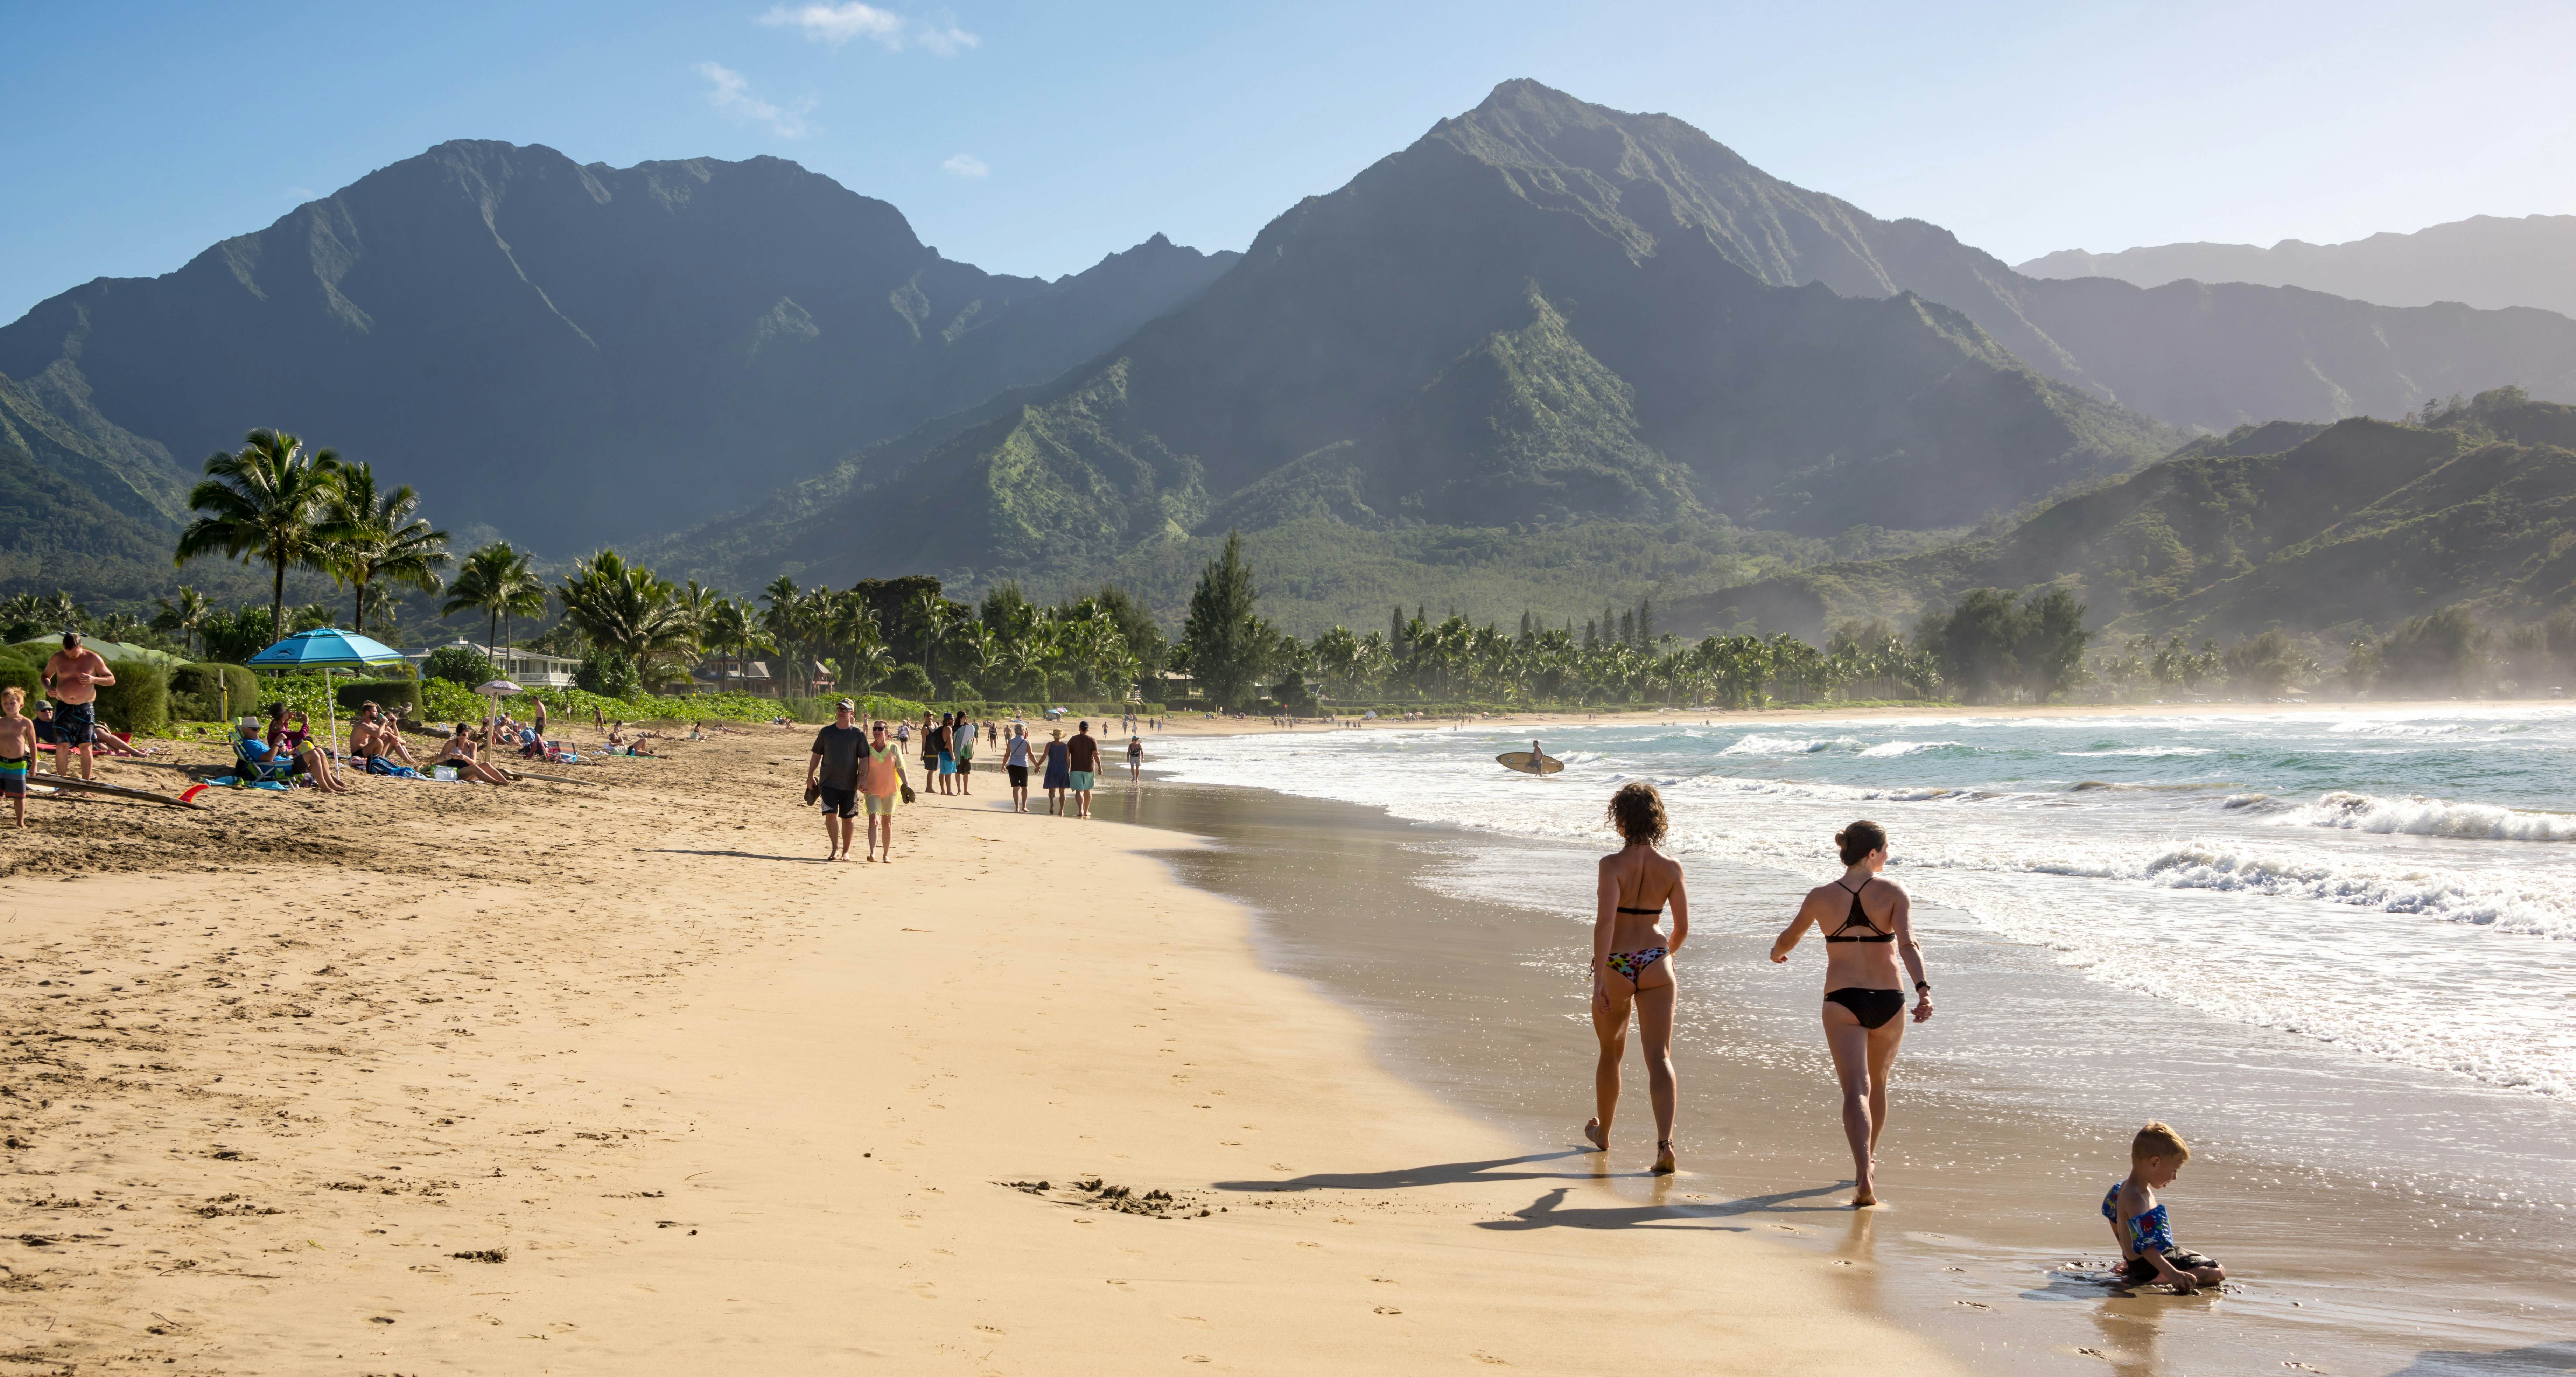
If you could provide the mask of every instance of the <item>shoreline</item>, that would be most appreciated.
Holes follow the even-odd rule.
[[[1466,719],[1471,728],[1490,728],[1513,724],[1561,728],[1663,721],[1720,726],[1846,720],[2059,719],[2283,716],[2458,711],[2466,705],[2505,710],[2576,710],[2576,698],[2493,700],[2359,700],[2348,702],[2307,702],[2196,700],[2188,702],[1970,706],[1948,703],[1901,706],[1850,706],[1828,705],[1750,709],[1646,709],[1550,712],[1523,711]],[[1173,713],[1157,735],[1238,736],[1337,730],[1430,730],[1444,728],[1457,718],[1437,717],[1409,721],[1385,717],[1338,727],[1310,720],[1293,727],[1276,725],[1260,717],[1212,719]]]
[[[1742,1224],[1637,1207],[1630,1193],[1664,1191],[1571,1153],[1534,1153],[1378,1065],[1366,1021],[1255,957],[1246,910],[1181,882],[1165,830],[1007,815],[982,796],[903,809],[895,867],[820,864],[814,814],[793,804],[807,731],[676,745],[670,759],[605,762],[584,786],[468,786],[365,779],[342,798],[218,795],[206,815],[109,802],[46,803],[38,830],[7,841],[0,973],[19,993],[0,1117],[12,1179],[0,1316],[20,1357],[69,1370],[140,1360],[166,1371],[583,1371],[752,1362],[769,1370],[1070,1371],[1177,1362],[1219,1371],[1394,1371],[1507,1365],[1554,1371],[1596,1365],[1607,1333],[1627,1358],[1785,1372],[1956,1370],[1934,1347],[1872,1316],[1858,1264],[1775,1248]]]
[[[2442,1133],[2496,1134],[2495,1153],[2521,1142],[2541,1192],[2564,1154],[2564,1105],[2344,1055],[2307,1037],[2222,1020],[2091,983],[2036,948],[1993,933],[1943,931],[1940,984],[1959,993],[1929,1037],[1910,1037],[1889,1157],[1893,1211],[1880,1213],[1878,1246],[1841,1245],[1879,1262],[1890,1317],[1988,1370],[2037,1372],[2084,1348],[2134,1371],[2232,1371],[2302,1362],[2332,1370],[2474,1371],[2487,1349],[2557,1338],[2576,1308],[2564,1286],[2550,1284],[2549,1197],[2492,1202],[2423,1153],[2372,1154],[2373,1131],[2430,1143]],[[1320,984],[1379,1024],[1379,1054],[1416,1082],[1533,1142],[1570,1141],[1589,1104],[1590,1037],[1547,973],[1579,966],[1581,892],[1552,894],[1562,912],[1527,907],[1543,872],[1589,873],[1586,847],[1397,817],[1369,804],[1280,794],[1257,785],[1163,783],[1170,826],[1220,833],[1246,857],[1234,866],[1198,851],[1177,858],[1195,880],[1265,912],[1274,963]],[[1794,1212],[1847,1173],[1805,979],[1782,980],[1755,958],[1803,881],[1762,868],[1737,876],[1720,859],[1712,874],[1694,865],[1695,922],[1681,1035],[1684,1166],[1738,1201],[1775,1199]],[[2192,1240],[2227,1260],[2241,1285],[2209,1303],[2114,1295],[2084,1278],[2108,1244],[2088,1216],[2134,1123],[2159,1111],[2191,1124],[2208,1160],[2177,1199]],[[2348,1223],[2326,1228],[2356,1199],[2376,1199],[2368,1265],[2353,1276]],[[2067,1043],[2052,1026],[2126,1028],[2165,1051],[2145,1060],[2098,1035]],[[1997,1046],[1961,1044],[1978,1007],[2012,1011]],[[2271,1122],[2337,1131],[2302,1150],[2240,1127]],[[1631,1139],[1641,1080],[1631,1066],[1619,1133]],[[2100,1093],[2124,1083],[2148,1093],[2142,1106]],[[1461,890],[1435,877],[1486,873]],[[1313,873],[1267,878],[1311,858]],[[1918,914],[1944,928],[1966,917]]]

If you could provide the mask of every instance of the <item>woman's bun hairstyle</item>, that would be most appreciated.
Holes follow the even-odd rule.
[[[1883,827],[1873,821],[1861,820],[1853,823],[1835,836],[1842,862],[1847,865],[1857,864],[1867,855],[1888,845],[1887,833]]]
[[[1613,794],[1606,809],[1608,818],[1627,843],[1660,843],[1666,835],[1668,818],[1658,791],[1649,783],[1638,781],[1625,784]]]

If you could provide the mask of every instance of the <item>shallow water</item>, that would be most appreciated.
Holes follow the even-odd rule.
[[[1666,786],[1692,873],[1695,918],[1678,1033],[1685,1177],[1662,1185],[1638,1175],[1648,1133],[1640,1079],[1632,1073],[1612,1185],[1658,1222],[1713,1214],[1882,1264],[1869,1296],[1986,1368],[2059,1369],[2090,1348],[2122,1371],[2548,1371],[2575,1364],[2576,1278],[2566,1197],[2576,1113],[2566,1098],[2566,1013],[2531,998],[2465,1027],[2502,1043],[2437,1057],[2406,1036],[2350,1037],[2328,1015],[2394,1007],[2373,1026],[2402,1031],[2496,979],[2564,981],[2575,944],[2545,931],[2550,890],[2534,885],[2539,922],[2511,925],[2301,892],[2164,883],[2151,876],[1963,863],[1973,848],[1949,835],[1950,863],[1901,865],[1944,999],[1942,1017],[1908,1035],[1883,1173],[1893,1209],[1858,1217],[1835,1207],[1849,1175],[1815,1014],[1820,958],[1810,950],[1782,970],[1761,958],[1799,892],[1818,878],[1804,821],[1840,825],[1855,793],[1947,789],[1981,798],[1870,801],[1912,862],[1935,827],[2037,845],[2051,834],[2102,856],[2132,845],[2232,845],[2350,876],[2445,872],[2451,893],[2491,896],[2501,884],[2474,847],[2523,852],[2523,870],[2566,866],[2563,843],[2366,832],[2300,817],[2307,803],[2194,810],[2169,794],[2266,792],[2239,779],[2189,781],[2144,805],[2068,788],[2075,812],[2052,812],[2032,779],[1864,781],[1855,774],[1918,763],[1930,750],[1862,752],[1928,736],[1920,725],[1877,721],[1792,737],[1838,744],[1774,757],[1768,781],[1741,772],[1749,733],[1702,727],[1551,733],[1575,766],[1553,780],[1484,776],[1493,754],[1528,742],[1457,731],[1165,742],[1158,767],[1334,797],[1374,794],[1390,815],[1236,789],[1155,785],[1108,800],[1110,814],[1220,837],[1220,849],[1175,857],[1190,879],[1254,904],[1272,960],[1369,1013],[1393,1066],[1558,1152],[1589,1109],[1584,986],[1592,822],[1612,780],[1649,774]],[[2148,1116],[2175,1121],[2199,1150],[2172,1200],[2181,1239],[2226,1261],[2245,1283],[2220,1298],[2116,1297],[2093,1279],[2111,1241],[2093,1206],[2124,1167],[2126,1134]],[[2214,754],[2282,760],[2203,726],[2071,723],[2084,750],[2151,749],[2188,729]],[[2283,1019],[2264,1003],[2300,986],[2244,967],[2267,962],[2323,972],[2334,1000],[2317,1015]],[[2533,795],[2487,781],[2505,831],[2551,816]],[[1538,1190],[1527,1227],[1575,1226],[1562,1197]],[[2324,944],[2364,951],[2380,968],[2337,972]],[[2155,809],[2201,830],[2197,838],[2157,838]],[[2369,735],[2338,723],[2303,723],[2312,739]],[[1968,744],[1981,724],[1941,722],[1942,737]],[[2452,721],[2360,719],[2367,726],[2449,727]],[[2221,992],[2184,989],[2197,970],[2226,981]],[[1994,724],[1987,756],[2026,724]],[[2025,757],[2059,739],[2023,734]]]

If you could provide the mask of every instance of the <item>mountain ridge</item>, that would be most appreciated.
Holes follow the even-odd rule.
[[[2533,215],[2521,217],[2473,216],[2408,232],[2385,232],[2329,245],[2284,238],[2269,246],[2204,241],[2135,247],[2103,255],[2064,249],[2016,265],[2016,271],[2033,278],[2110,277],[2148,289],[2181,280],[2299,287],[2365,302],[2404,307],[2450,301],[2481,309],[2528,307],[2576,317],[2576,215]]]
[[[716,477],[721,491],[762,490],[817,471],[869,443],[1073,366],[1205,286],[1235,259],[1177,247],[1161,235],[1055,282],[983,272],[923,246],[899,210],[780,158],[652,160],[624,169],[576,162],[547,146],[458,139],[376,171],[253,232],[222,241],[161,278],[99,279],[48,299],[0,332],[0,375],[47,380],[165,452],[193,458],[235,443],[249,425],[278,423],[423,488],[451,522],[484,522],[563,549],[673,526],[673,499]]]

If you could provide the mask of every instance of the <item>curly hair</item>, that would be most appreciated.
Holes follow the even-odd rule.
[[[1628,844],[1653,844],[1662,842],[1667,832],[1668,818],[1660,793],[1650,783],[1635,781],[1624,785],[1613,794],[1606,808],[1607,818]]]

